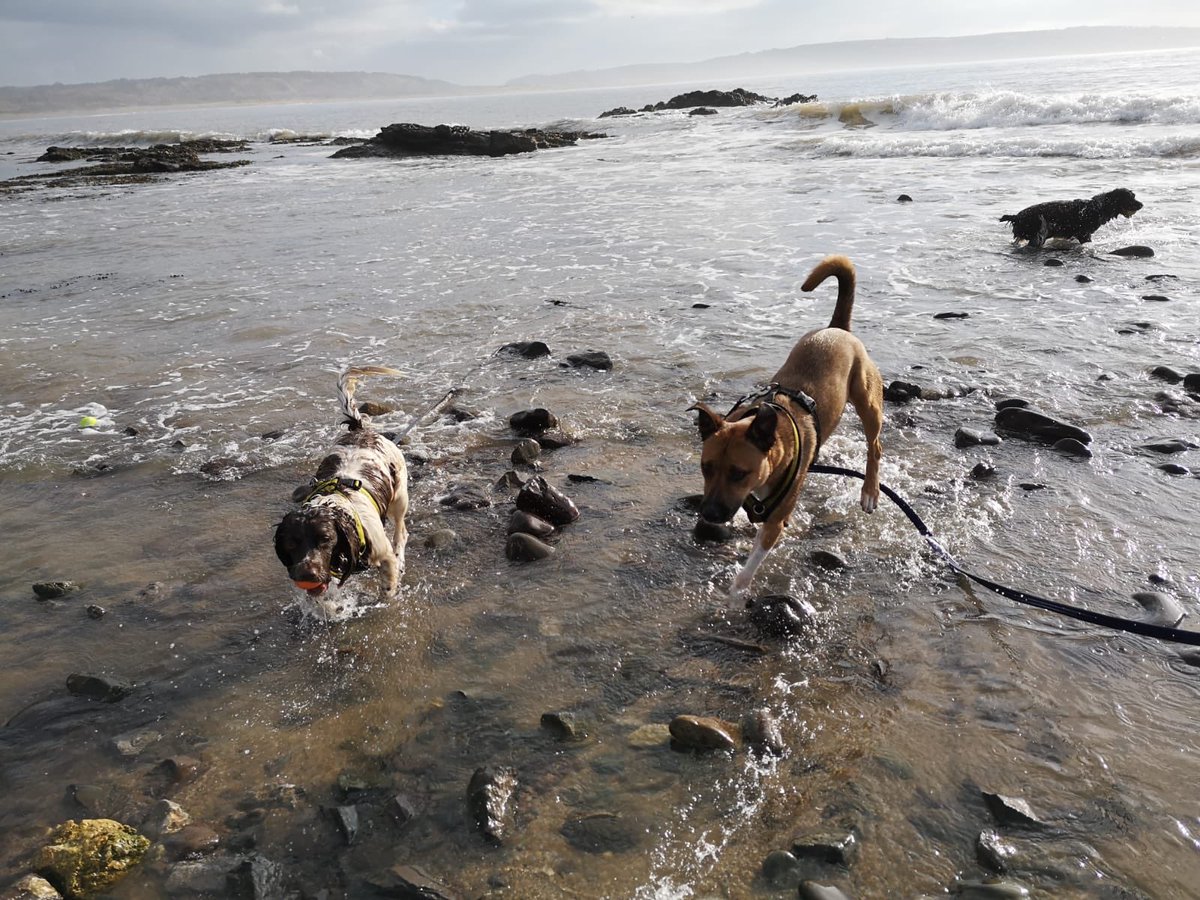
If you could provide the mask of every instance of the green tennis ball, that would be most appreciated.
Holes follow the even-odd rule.
[[[99,420],[95,416],[85,415],[80,419],[79,426],[81,428],[94,428],[99,424]]]

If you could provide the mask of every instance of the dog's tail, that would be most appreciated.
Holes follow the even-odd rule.
[[[369,375],[388,375],[399,376],[404,373],[392,368],[380,366],[350,366],[339,376],[338,385],[339,402],[344,418],[343,424],[347,424],[351,431],[360,430],[364,425],[363,415],[354,404],[354,395],[358,378]]]
[[[851,331],[851,313],[855,295],[856,275],[854,266],[846,256],[834,255],[826,258],[813,269],[801,287],[802,291],[810,292],[828,277],[835,276],[838,282],[838,291],[836,307],[829,327]]]
[[[1014,222],[1016,219],[1016,215],[1007,214],[1003,215],[999,218],[999,221],[1004,222]]]

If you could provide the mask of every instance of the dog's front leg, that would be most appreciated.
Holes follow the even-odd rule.
[[[782,535],[783,523],[769,521],[761,524],[756,535],[753,548],[745,563],[735,577],[730,590],[729,599],[735,607],[745,596],[758,568]]]
[[[385,553],[381,555],[380,563],[384,579],[385,593],[389,599],[395,596],[398,588],[400,565],[397,556],[393,553]]]

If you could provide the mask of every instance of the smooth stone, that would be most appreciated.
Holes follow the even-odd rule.
[[[693,537],[695,541],[702,543],[708,542],[715,543],[725,543],[735,538],[735,531],[727,524],[710,522],[702,518],[698,518],[693,530]]]
[[[993,433],[965,427],[961,427],[956,430],[954,437],[955,447],[960,449],[973,446],[996,446],[1001,443],[1001,439]]]
[[[213,828],[201,824],[188,824],[164,837],[163,843],[168,852],[177,859],[193,858],[214,853],[220,844],[220,837]]]
[[[1157,468],[1167,474],[1175,476],[1182,476],[1191,474],[1190,470],[1186,467],[1176,463],[1165,463],[1157,466]]]
[[[740,723],[743,740],[751,750],[762,755],[783,756],[787,750],[778,719],[765,709],[757,709],[745,713]]]
[[[34,868],[67,896],[87,897],[106,892],[138,866],[150,845],[150,841],[131,827],[110,819],[86,819],[81,821],[70,820],[55,828],[49,837],[49,842],[40,849],[34,863]]]
[[[966,312],[959,312],[951,311],[934,314],[933,319],[938,320],[965,319],[970,317],[970,314]]]
[[[560,527],[575,521],[579,516],[579,511],[573,502],[563,493],[547,483],[543,477],[537,475],[523,485],[516,498],[516,507]]]
[[[1093,458],[1093,453],[1090,448],[1080,441],[1073,438],[1063,438],[1052,444],[1052,449],[1064,454],[1082,458]]]
[[[972,469],[970,474],[973,479],[978,480],[984,480],[994,477],[996,471],[995,466],[984,462],[978,462]]]
[[[481,767],[474,772],[467,789],[467,807],[477,828],[491,843],[500,844],[507,836],[511,825],[512,803],[518,784],[515,770],[508,767]]]
[[[669,730],[672,740],[672,749],[683,751],[732,751],[737,749],[738,743],[733,734],[736,730],[734,726],[717,718],[686,715],[678,715],[669,723]]]
[[[1010,408],[1027,408],[1031,405],[1029,401],[1019,398],[1005,398],[995,402],[994,406],[997,412]]]
[[[377,417],[392,413],[396,409],[393,405],[385,403],[373,401],[364,401],[359,403],[358,408],[360,413],[369,417]]]
[[[896,202],[902,203],[906,203],[913,202],[913,198],[907,194],[899,194]]]
[[[847,569],[849,566],[848,562],[842,557],[834,552],[822,549],[811,551],[808,557],[810,563],[820,568],[831,571],[839,571]]]
[[[590,368],[603,371],[612,370],[613,363],[607,352],[591,350],[567,356],[567,362],[571,367],[580,368]]]
[[[443,528],[430,533],[425,538],[423,543],[426,548],[437,551],[451,547],[457,542],[458,536],[456,532],[451,529]]]
[[[901,381],[892,381],[886,388],[884,392],[884,399],[896,403],[906,403],[914,399],[919,399],[923,396],[921,386]]]
[[[34,583],[31,588],[39,600],[58,599],[80,588],[76,583],[69,581],[49,581]]]
[[[541,539],[546,538],[554,534],[556,530],[555,526],[536,516],[521,510],[514,510],[510,517],[507,529],[507,534],[523,533]]]
[[[534,435],[534,438],[540,446],[542,450],[551,451],[574,445],[577,441],[575,438],[559,430],[544,432]]]
[[[491,500],[472,488],[464,487],[457,487],[448,494],[441,497],[439,501],[441,505],[449,507],[457,511],[471,511],[492,506]]]
[[[1044,483],[1022,482],[1017,485],[1021,489],[1029,492],[1045,490],[1048,486]]]
[[[643,749],[657,747],[665,745],[671,740],[670,725],[654,723],[641,726],[629,734],[627,738],[627,743],[630,747]]]
[[[1132,598],[1139,604],[1148,615],[1147,621],[1153,624],[1169,627],[1177,627],[1187,613],[1178,600],[1169,594],[1162,592],[1153,591],[1133,593]]]
[[[1065,265],[1062,259],[1057,258],[1049,258],[1043,261],[1043,265],[1047,267],[1061,267]]]
[[[1152,248],[1142,245],[1132,245],[1111,251],[1110,254],[1132,258],[1150,258],[1155,255]]]
[[[958,882],[951,889],[952,894],[965,900],[1013,900],[1013,898],[1026,898],[1030,896],[1029,889],[1012,882],[996,880],[998,881]]]
[[[623,853],[636,849],[642,841],[645,829],[633,821],[616,814],[602,812],[566,820],[559,831],[573,848],[584,852],[596,854]]]
[[[1159,365],[1150,371],[1150,377],[1172,384],[1178,384],[1184,380],[1184,375],[1166,366]]]
[[[691,309],[706,309],[710,308],[710,304],[700,302],[692,303]]]
[[[106,615],[107,611],[104,607],[94,604],[89,604],[86,608],[86,612],[89,618],[94,619],[101,619]]]
[[[573,712],[566,711],[561,712],[547,712],[542,714],[540,718],[540,724],[542,728],[552,734],[556,740],[567,742],[574,742],[581,741],[587,738],[588,734],[586,727]]]
[[[545,408],[540,407],[531,409],[523,410],[513,414],[509,418],[510,428],[520,433],[527,434],[546,431],[558,427],[559,423],[558,417]]]
[[[606,484],[610,485],[613,483],[592,475],[576,473],[568,473],[567,478],[572,483],[595,484]]]
[[[1026,408],[1014,407],[1007,407],[997,412],[995,422],[998,431],[1002,431],[1032,440],[1037,440],[1052,443],[1063,438],[1073,438],[1085,444],[1092,443],[1092,436],[1082,429]]]
[[[510,561],[519,562],[537,561],[555,555],[555,548],[541,541],[532,535],[523,533],[513,533],[508,536],[505,547],[505,554]]]
[[[774,850],[767,855],[762,862],[761,869],[762,876],[773,889],[791,889],[798,886],[801,875],[799,862],[794,855],[785,850]]]
[[[1144,301],[1155,302],[1169,302],[1170,300],[1169,296],[1152,294],[1150,295],[1143,295],[1141,299]]]
[[[1140,445],[1139,449],[1162,454],[1174,454],[1191,450],[1200,449],[1200,446],[1188,440],[1175,438]]]
[[[520,341],[507,343],[501,346],[498,352],[516,355],[528,359],[535,359],[552,355],[548,345],[541,341]]]
[[[162,739],[162,734],[156,730],[148,729],[143,729],[118,735],[113,740],[113,747],[122,757],[131,758],[137,756],[148,747]]]
[[[541,456],[542,448],[538,441],[531,438],[526,438],[519,441],[512,450],[511,461],[513,465],[532,465]]]
[[[980,833],[977,837],[975,846],[976,858],[983,867],[1001,874],[1009,869],[1009,861],[1017,854],[1016,846],[1006,841],[995,831],[988,830]]]
[[[133,690],[132,684],[108,676],[98,675],[88,675],[73,673],[66,679],[66,687],[70,693],[90,699],[108,703],[120,701],[131,694]]]
[[[373,896],[404,898],[411,900],[461,900],[461,896],[435,880],[417,865],[396,865],[383,873],[366,879]]]
[[[151,838],[158,839],[179,831],[191,823],[191,817],[178,803],[165,799],[159,799],[142,824],[142,831]]]
[[[982,796],[989,810],[998,823],[1002,825],[1011,825],[1040,827],[1044,824],[1038,819],[1028,803],[1023,799],[983,791]]]
[[[859,845],[858,837],[854,831],[850,830],[844,833],[809,835],[798,835],[792,839],[791,853],[799,860],[810,860],[825,864],[849,867],[857,857]]]
[[[1094,280],[1087,275],[1079,274],[1075,276],[1075,282],[1083,284],[1090,283]]]
[[[779,637],[788,637],[802,634],[810,629],[816,615],[816,610],[808,601],[798,600],[786,595],[762,595],[748,602],[749,618],[754,625],[765,633]]]
[[[1183,386],[1185,390],[1194,393],[1200,393],[1200,373],[1192,373],[1184,376],[1183,381]]]
[[[63,900],[62,895],[45,879],[37,875],[29,874],[14,883],[0,895],[0,900]]]
[[[812,881],[802,881],[799,887],[798,895],[801,900],[850,900],[849,896],[835,886],[825,885]]]

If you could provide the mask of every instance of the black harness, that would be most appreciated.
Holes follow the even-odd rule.
[[[738,410],[743,409],[747,412],[762,406],[769,406],[777,412],[785,415],[792,427],[796,445],[796,450],[784,479],[778,488],[765,499],[759,499],[752,493],[748,495],[742,507],[752,523],[760,523],[771,517],[791,491],[799,474],[804,449],[798,424],[790,409],[774,400],[776,396],[784,396],[802,409],[812,418],[817,438],[813,459],[819,454],[823,439],[815,401],[811,396],[801,390],[782,387],[775,382],[738,399],[725,417],[728,421]],[[744,414],[738,419],[745,418]]]

